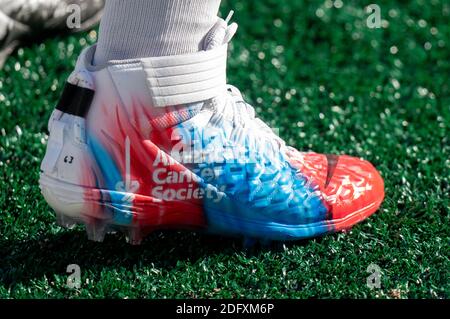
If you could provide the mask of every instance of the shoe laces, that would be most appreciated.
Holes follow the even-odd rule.
[[[243,130],[251,130],[258,137],[258,141],[255,146],[258,147],[267,147],[268,144],[274,152],[280,153],[280,149],[284,148],[286,144],[281,138],[277,136],[271,128],[267,124],[257,117],[254,107],[247,103],[238,89],[232,85],[227,85],[225,94],[217,98],[213,103],[214,115],[209,121],[216,124],[224,119],[232,122],[234,131],[232,135],[238,138],[242,137]],[[217,46],[229,43],[237,31],[238,25],[235,23],[228,25],[235,11],[231,11],[225,20],[220,19],[206,37],[204,43],[205,45],[204,50],[210,50]]]
[[[254,151],[260,151],[264,152],[268,150],[268,148],[275,154],[279,154],[281,149],[285,147],[285,142],[263,121],[257,117],[254,107],[245,101],[240,91],[232,85],[227,85],[226,93],[221,99],[221,103],[215,103],[214,114],[209,121],[212,125],[217,126],[224,120],[231,122],[233,126],[233,131],[232,136],[236,137],[237,141],[246,131],[252,133],[257,140],[254,146],[258,149]]]

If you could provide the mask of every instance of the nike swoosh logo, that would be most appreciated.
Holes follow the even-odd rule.
[[[330,182],[337,166],[339,160],[339,156],[335,155],[326,154],[327,162],[327,176],[325,186],[325,188],[327,188]]]

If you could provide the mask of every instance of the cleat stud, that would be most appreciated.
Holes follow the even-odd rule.
[[[270,239],[261,239],[260,242],[261,246],[266,247],[267,247],[271,246],[272,242]]]
[[[142,243],[142,239],[143,239],[142,233],[139,228],[129,228],[126,234],[126,241],[131,245],[139,245]]]
[[[56,223],[60,226],[65,228],[72,229],[77,225],[77,221],[65,215],[60,213],[56,213]]]
[[[100,220],[92,220],[86,223],[86,230],[88,239],[92,241],[99,242],[103,242],[107,231],[107,227],[106,223]]]
[[[243,244],[244,248],[247,249],[253,248],[257,243],[257,240],[253,238],[247,238],[249,237],[245,238],[244,237]]]

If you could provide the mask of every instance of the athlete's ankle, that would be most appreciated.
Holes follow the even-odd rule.
[[[105,12],[101,22],[98,45],[94,60],[95,65],[103,65],[112,60],[121,60],[148,57],[167,56],[193,53],[201,50],[204,37],[217,21],[217,16],[220,0],[173,0],[169,1],[165,0],[137,0],[131,1],[111,0],[106,3]]]

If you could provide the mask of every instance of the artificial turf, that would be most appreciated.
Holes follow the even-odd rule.
[[[349,232],[289,244],[247,249],[237,240],[184,232],[165,232],[152,234],[138,247],[128,246],[120,235],[111,235],[101,244],[88,241],[82,228],[67,230],[55,225],[53,214],[41,196],[38,187],[39,167],[48,137],[46,123],[81,49],[96,41],[96,31],[72,36],[55,38],[19,50],[9,59],[0,76],[0,298],[149,298],[192,297],[301,298],[310,297],[449,298],[449,284],[450,102],[450,4],[445,0],[379,1],[383,21],[380,29],[367,28],[364,8],[368,1],[265,1],[225,1],[222,6],[222,15],[233,9],[240,29],[232,44],[228,76],[229,82],[239,87],[261,116],[291,144],[301,150],[354,155],[370,160],[382,172],[386,186],[386,199],[379,212]],[[81,267],[82,287],[71,291],[66,284],[68,264],[77,264]],[[373,262],[382,269],[381,288],[372,290],[366,286],[367,268]]]

